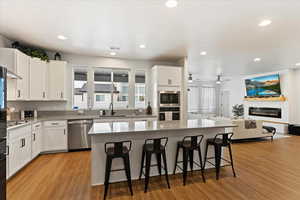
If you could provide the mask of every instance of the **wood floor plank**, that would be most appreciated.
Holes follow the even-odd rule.
[[[274,140],[274,142],[267,141],[249,142],[239,143],[233,144],[233,152],[237,177],[234,178],[230,167],[222,168],[221,173],[221,177],[217,182],[215,179],[215,170],[207,170],[205,174],[207,180],[204,184],[198,171],[188,175],[188,179],[186,187],[182,185],[182,175],[175,175],[170,177],[171,189],[167,188],[164,177],[154,177],[150,179],[149,192],[145,194],[143,191],[144,181],[133,181],[134,196],[130,196],[126,182],[110,184],[110,187],[107,199],[122,200],[160,200],[164,199],[173,200],[193,200],[197,199],[206,200],[280,200],[285,199],[292,200],[296,200],[300,199],[300,151],[299,147],[300,141],[300,137],[292,136],[292,137]],[[25,168],[8,181],[8,200],[91,200],[103,198],[103,186],[91,187],[90,184],[91,174],[90,167],[91,159],[90,152],[80,152],[64,153],[40,156],[32,162]]]

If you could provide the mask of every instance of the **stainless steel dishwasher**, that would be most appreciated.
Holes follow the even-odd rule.
[[[93,123],[93,120],[68,120],[68,147],[69,151],[75,150],[79,150],[90,149],[91,147],[91,139],[88,133]]]

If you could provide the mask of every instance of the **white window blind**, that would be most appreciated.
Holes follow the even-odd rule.
[[[216,89],[213,87],[193,86],[191,87],[189,87],[188,98],[188,112],[192,112],[204,114],[208,114],[212,113],[212,114],[216,113]]]
[[[200,112],[203,113],[216,113],[216,91],[214,87],[200,87]]]

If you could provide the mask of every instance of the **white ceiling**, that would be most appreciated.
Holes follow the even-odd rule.
[[[170,9],[165,7],[165,0],[38,0],[0,0],[0,33],[12,39],[22,41],[34,45],[58,51],[87,55],[109,56],[109,46],[117,46],[121,47],[116,57],[138,59],[165,60],[176,60],[188,55],[191,72],[206,75],[214,75],[220,72],[226,75],[271,71],[290,67],[300,60],[300,0],[180,0],[177,8]],[[263,19],[271,19],[273,23],[267,27],[258,27],[257,24]],[[66,36],[68,40],[63,41],[56,39],[59,34]],[[263,60],[259,63],[252,62],[255,57],[259,57]],[[146,44],[147,49],[140,49],[139,44]],[[207,56],[200,56],[200,51],[207,51]]]

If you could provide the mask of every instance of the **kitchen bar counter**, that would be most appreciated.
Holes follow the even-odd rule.
[[[91,136],[92,144],[91,167],[91,185],[102,185],[104,182],[105,167],[106,157],[104,149],[104,144],[107,142],[113,142],[127,140],[132,140],[132,149],[130,153],[131,169],[132,179],[138,179],[139,172],[141,165],[141,161],[142,149],[145,139],[163,137],[168,137],[168,143],[166,149],[168,170],[170,175],[174,168],[175,157],[177,142],[182,140],[184,136],[189,136],[203,134],[204,138],[201,147],[202,155],[204,160],[204,151],[207,138],[212,138],[219,133],[231,131],[231,128],[237,126],[228,121],[217,121],[205,119],[182,120],[176,121],[165,121],[165,122],[153,120],[135,120],[124,120],[109,122],[95,122],[89,132]],[[111,173],[110,182],[126,181],[125,173],[123,171]],[[122,168],[123,164],[122,160],[113,160],[113,169]],[[157,168],[153,167],[151,170],[151,176],[158,175]],[[211,157],[213,152],[210,148],[208,156]],[[198,156],[195,156],[195,161],[199,163]],[[157,163],[153,156],[152,164]],[[180,151],[179,157],[180,161],[182,158],[181,153]],[[213,167],[208,164],[207,163],[207,168]]]
[[[234,124],[224,121],[217,121],[206,119],[192,119],[188,120],[170,121],[159,121],[152,119],[144,120],[140,120],[132,120],[122,121],[122,120],[110,122],[94,122],[93,126],[89,132],[90,135],[109,134],[123,134],[127,133],[146,132],[175,131],[182,130],[180,131],[187,130],[196,129],[219,128],[231,128],[235,126]]]

